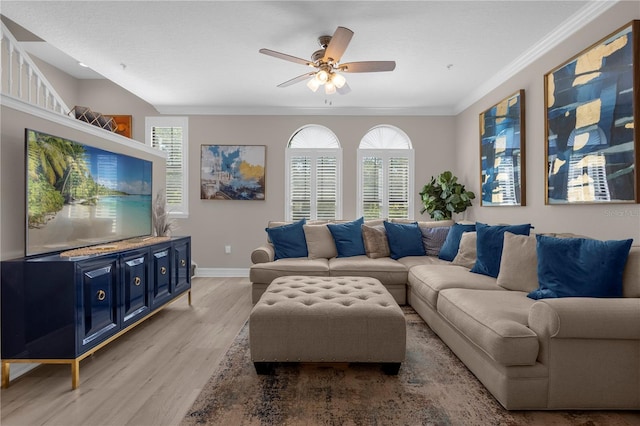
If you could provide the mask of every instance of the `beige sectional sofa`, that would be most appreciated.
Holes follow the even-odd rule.
[[[475,232],[463,233],[458,254],[452,263],[433,256],[411,256],[394,260],[389,257],[373,258],[365,256],[317,258],[318,253],[334,254],[327,246],[331,242],[305,230],[310,255],[305,258],[281,259],[273,261],[274,249],[270,243],[253,251],[250,273],[254,304],[275,277],[290,275],[340,276],[367,276],[379,279],[400,304],[410,304],[434,331],[466,365],[506,409],[640,409],[640,246],[631,247],[623,275],[623,297],[613,298],[568,297],[536,300],[526,297],[535,284],[535,258],[531,258],[531,244],[535,244],[535,236],[528,237],[505,235],[500,273],[497,278],[470,272],[475,259]],[[420,222],[421,227],[438,227],[452,223]],[[322,223],[310,223],[308,227],[313,226],[322,227]]]

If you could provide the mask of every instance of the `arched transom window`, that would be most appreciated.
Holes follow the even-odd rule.
[[[297,130],[291,137],[288,143],[285,154],[287,171],[285,181],[286,198],[285,203],[285,216],[287,220],[314,219],[340,219],[342,214],[341,184],[342,150],[337,137],[330,129],[319,125],[307,125]]]
[[[371,128],[361,140],[358,150],[358,216],[363,216],[367,219],[392,218],[413,219],[414,211],[414,152],[409,137],[401,130],[396,127],[387,125],[382,125]]]

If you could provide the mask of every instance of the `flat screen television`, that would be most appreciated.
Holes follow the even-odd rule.
[[[98,245],[133,238],[152,235],[152,162],[147,160],[105,150],[38,131],[26,129],[26,238],[25,251],[27,256],[64,251],[75,248]]]

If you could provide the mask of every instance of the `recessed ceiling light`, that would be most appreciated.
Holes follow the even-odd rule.
[[[82,62],[78,62],[78,65],[82,67],[88,68],[89,66],[85,64]]]

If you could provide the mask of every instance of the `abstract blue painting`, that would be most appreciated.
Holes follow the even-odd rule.
[[[525,206],[525,171],[524,90],[520,90],[487,110],[480,114],[481,170],[481,206]]]
[[[265,170],[266,146],[262,145],[201,145],[201,171],[200,175],[201,187],[201,199],[232,200],[265,200]]]
[[[639,202],[636,157],[638,150],[638,137],[635,133],[635,124],[639,118],[639,94],[640,74],[638,52],[640,21],[636,20],[618,30],[545,75],[546,178],[547,182],[546,204],[592,203],[630,203]]]

